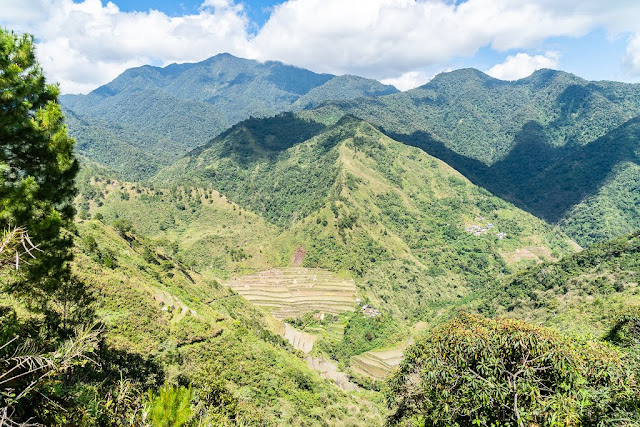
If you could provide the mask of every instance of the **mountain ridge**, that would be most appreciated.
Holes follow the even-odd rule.
[[[96,131],[118,135],[120,140],[137,139],[127,128],[146,134],[145,155],[167,159],[151,166],[139,164],[123,167],[100,156],[96,146],[80,153],[135,178],[140,176],[138,169],[155,170],[209,140],[232,125],[246,118],[272,115],[285,111],[302,109],[335,99],[350,99],[399,92],[394,87],[369,79],[353,76],[338,76],[323,74],[273,61],[260,62],[236,57],[229,54],[221,54],[200,62],[185,64],[172,64],[162,68],[149,65],[128,69],[112,81],[85,95],[62,95],[59,100],[67,112],[94,124]],[[70,122],[70,133],[84,146],[90,144],[82,131]],[[180,150],[167,151],[164,143],[167,139]],[[123,148],[123,157],[127,150]]]

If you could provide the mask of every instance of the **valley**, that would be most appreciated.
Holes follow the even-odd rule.
[[[503,81],[470,67],[442,73],[405,92],[372,78],[316,72],[277,61],[246,59],[226,53],[191,62],[136,66],[85,94],[60,94],[57,85],[47,85],[34,55],[34,39],[0,30],[0,63],[0,226],[0,278],[0,425],[6,425],[263,426],[633,426],[640,422],[640,84],[585,80],[573,74],[539,67],[527,77]]]

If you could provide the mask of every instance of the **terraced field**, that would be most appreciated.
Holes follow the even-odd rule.
[[[328,270],[297,267],[276,268],[233,279],[225,284],[256,305],[268,308],[274,317],[282,319],[297,317],[307,312],[318,311],[333,314],[355,310],[356,289],[355,282],[351,279],[343,279]]]
[[[351,358],[351,368],[355,373],[377,379],[384,379],[399,365],[403,358],[403,347],[398,349],[380,350],[372,350]]]

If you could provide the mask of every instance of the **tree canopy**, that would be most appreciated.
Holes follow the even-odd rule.
[[[35,58],[33,37],[28,35],[18,35],[12,32],[0,29],[0,145],[0,227],[20,226],[26,229],[34,241],[39,243],[42,254],[29,263],[21,280],[14,280],[12,289],[23,295],[37,308],[45,310],[49,296],[53,294],[68,277],[68,262],[71,256],[71,237],[62,229],[70,227],[74,215],[73,198],[75,194],[74,181],[78,167],[73,152],[74,141],[67,134],[61,109],[57,103],[58,91],[57,86],[46,83],[43,73]]]
[[[488,319],[463,313],[451,321],[435,329],[426,337],[408,349],[398,372],[390,379],[387,399],[392,412],[389,418],[390,424],[411,423],[418,425],[446,426],[605,425],[633,425],[637,422],[638,400],[637,372],[627,372],[623,353],[602,343],[566,338],[552,330],[509,319]]]

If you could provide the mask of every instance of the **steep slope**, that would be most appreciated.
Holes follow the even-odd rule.
[[[77,223],[79,235],[76,241],[74,273],[89,286],[98,318],[105,326],[107,340],[114,350],[129,354],[131,369],[157,376],[156,380],[191,381],[202,385],[211,380],[215,391],[223,384],[238,400],[238,422],[250,425],[310,425],[321,419],[329,425],[382,425],[382,418],[376,407],[366,400],[373,393],[352,391],[348,394],[312,370],[293,348],[275,334],[278,324],[269,315],[254,307],[237,294],[186,269],[169,254],[155,247],[150,241],[131,231],[116,230],[96,220]]]
[[[354,99],[365,97],[375,97],[392,94],[399,92],[396,88],[390,85],[384,85],[377,81],[356,76],[350,75],[344,75],[342,76],[336,76],[322,85],[312,89],[307,93],[299,98],[293,105],[293,110],[299,110],[311,108],[328,101],[338,101]]]
[[[140,184],[117,180],[107,174],[98,175],[95,170],[87,170],[79,177],[86,182],[80,186],[80,192],[76,203],[81,216],[97,215],[107,224],[119,223],[126,228],[130,227],[153,240],[154,245],[179,258],[183,264],[206,275],[208,279],[225,280],[231,276],[268,268],[274,264],[274,257],[267,251],[268,243],[278,235],[279,230],[255,214],[241,208],[216,191],[206,188],[171,186],[167,188],[149,188]]]
[[[374,81],[352,76],[337,77],[327,74],[317,74],[307,70],[272,61],[262,62],[238,58],[228,54],[221,54],[201,62],[193,64],[173,64],[163,68],[145,66],[127,70],[113,81],[86,95],[62,95],[61,102],[66,109],[92,125],[91,133],[112,133],[121,141],[138,140],[138,135],[144,135],[145,146],[140,147],[145,155],[176,158],[213,137],[231,125],[251,116],[265,116],[299,107],[294,105],[299,99],[304,107],[312,106],[329,99],[348,99],[394,93],[396,89]],[[70,122],[70,132],[84,146],[89,146],[86,153],[93,160],[112,165],[91,139],[84,139],[88,131],[76,128],[76,122]],[[131,174],[138,172],[136,168],[125,165],[120,168]]]
[[[629,121],[595,141],[568,154],[538,175],[525,188],[531,195],[531,208],[549,217],[555,212],[567,212],[561,219],[561,226],[569,233],[580,237],[581,243],[589,244],[610,239],[630,232],[640,227],[640,211],[638,203],[640,196],[640,117]]]
[[[574,214],[584,217],[584,206],[594,206],[594,211],[607,211],[609,205],[616,205],[629,186],[611,185],[606,189],[614,169],[625,168],[623,162],[637,163],[636,156],[627,154],[638,147],[640,140],[634,118],[640,115],[640,85],[605,82],[589,82],[567,73],[549,70],[539,70],[530,77],[513,82],[496,80],[476,70],[467,69],[439,75],[426,85],[408,92],[371,99],[329,103],[311,111],[300,112],[300,116],[330,124],[346,113],[354,114],[382,128],[392,138],[420,148],[446,162],[480,186],[532,213],[554,223],[561,220],[565,231],[584,245],[612,236],[613,230],[631,231],[640,221],[639,211],[616,213],[615,226],[597,236],[570,225]],[[578,165],[579,160],[592,158],[597,156],[599,164],[587,161],[577,171],[566,164]]]
[[[314,124],[286,115],[275,118],[243,122],[163,171],[155,179],[164,186],[179,183],[214,188],[244,208],[259,214],[283,230],[272,242],[270,252],[277,255],[280,266],[290,265],[293,253],[300,247],[304,252],[303,266],[348,271],[356,277],[359,295],[400,318],[413,319],[427,317],[444,305],[457,304],[473,290],[514,266],[538,261],[538,255],[526,260],[520,253],[538,253],[543,259],[571,251],[567,239],[542,222],[475,186],[450,167],[419,150],[389,139],[369,124],[354,117],[346,117],[328,129],[314,129]],[[301,137],[283,124],[287,121],[299,124],[290,128],[311,130],[314,136],[296,144],[293,136]]]
[[[495,79],[477,70],[463,69],[440,74],[423,86],[406,92],[374,99],[355,100],[329,104],[307,113],[328,123],[333,122],[346,113],[354,114],[395,134],[419,137],[421,132],[426,132],[429,136],[457,154],[491,165],[506,157],[518,143],[516,138],[519,133],[531,134],[538,129],[525,129],[527,125],[538,124],[541,128],[536,140],[552,147],[584,145],[607,133],[640,113],[640,85],[606,82],[589,82],[571,74],[552,70],[539,70],[527,78],[511,82]]]
[[[602,335],[613,325],[613,316],[631,307],[640,307],[640,232],[636,232],[604,243],[595,245],[579,253],[564,257],[557,262],[545,262],[508,277],[497,286],[487,292],[480,310],[486,314],[498,314],[531,321],[582,334]]]
[[[102,164],[118,174],[124,173],[132,180],[142,179],[155,173],[159,168],[169,165],[172,161],[173,157],[182,152],[182,147],[169,138],[157,135],[153,136],[137,129],[120,125],[109,125],[101,121],[88,118],[81,118],[71,111],[66,110],[65,119],[69,128],[73,130],[73,136],[76,140],[76,153],[87,159],[97,159]],[[153,150],[149,148],[149,142],[154,139],[160,142],[164,148],[163,150]]]

